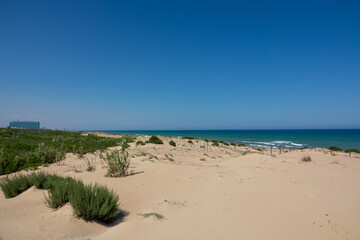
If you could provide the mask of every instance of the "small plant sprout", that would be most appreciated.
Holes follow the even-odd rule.
[[[138,214],[144,218],[154,217],[158,220],[163,220],[164,218],[164,216],[158,213],[153,212],[147,213]]]

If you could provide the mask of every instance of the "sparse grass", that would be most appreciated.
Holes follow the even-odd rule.
[[[143,213],[138,215],[140,215],[144,218],[147,218],[152,216],[156,218],[158,220],[163,220],[164,218],[164,216],[158,213],[152,212],[148,213]]]
[[[311,162],[312,160],[310,156],[308,155],[307,155],[303,157],[302,160],[304,162]]]
[[[154,135],[153,136],[152,135],[148,141],[147,140],[148,143],[157,144],[163,144],[163,141],[158,137]]]
[[[129,174],[128,173],[128,169],[130,165],[130,160],[128,152],[126,151],[124,147],[119,151],[120,150],[114,150],[106,153],[103,157],[105,160],[108,166],[108,171],[106,175],[106,176],[111,177],[124,177]]]
[[[172,140],[170,142],[169,140],[169,145],[176,147],[176,143]]]
[[[48,196],[45,196],[46,202],[49,207],[56,209],[69,202],[73,208],[76,216],[86,220],[95,220],[106,221],[117,216],[119,214],[118,205],[119,207],[118,196],[112,191],[110,191],[105,187],[97,185],[84,185],[81,181],[77,181],[69,177],[60,177],[56,175],[51,175],[40,172],[29,175],[19,175],[12,178],[8,178],[0,184],[3,192],[6,198],[13,198],[25,191],[32,186],[34,186],[40,189],[45,189],[49,191]]]
[[[206,161],[206,159],[203,155],[200,159],[200,161]]]

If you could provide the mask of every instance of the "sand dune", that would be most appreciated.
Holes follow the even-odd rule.
[[[192,145],[181,139],[171,138],[177,143],[177,147],[172,147],[168,144],[170,137],[161,137],[164,141],[164,145],[149,144],[137,147],[132,143],[129,152],[132,157],[131,169],[136,174],[123,178],[110,178],[104,177],[106,170],[96,154],[87,154],[82,158],[69,153],[64,161],[40,169],[49,172],[81,179],[86,183],[101,183],[116,191],[120,198],[123,217],[111,225],[104,225],[94,222],[86,222],[73,216],[71,206],[67,205],[55,211],[45,206],[44,191],[33,188],[12,199],[6,199],[0,193],[0,239],[168,239],[302,239],[360,239],[360,230],[358,226],[360,219],[360,190],[358,186],[360,182],[360,156],[354,153],[351,159],[344,153],[337,153],[334,157],[326,150],[320,149],[288,152],[280,154],[276,152],[271,157],[267,151],[263,154],[251,148],[239,147],[211,147],[202,141],[195,141]],[[86,159],[96,165],[96,172],[86,172]],[[153,212],[160,214],[165,218],[160,220],[153,216],[145,218],[140,214]],[[305,163],[300,160],[308,154],[313,160]],[[137,137],[144,140],[149,137]]]

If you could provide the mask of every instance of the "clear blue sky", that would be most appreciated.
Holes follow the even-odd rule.
[[[6,126],[10,120],[39,120],[44,127],[64,129],[219,129],[318,128],[360,128],[360,1],[164,1],[35,1],[0,0],[0,126]]]

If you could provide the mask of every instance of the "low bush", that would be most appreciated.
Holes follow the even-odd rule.
[[[169,144],[172,146],[176,147],[176,143],[172,140],[168,142],[170,143]]]
[[[230,143],[230,145],[235,146],[237,145],[234,143]]]
[[[247,145],[240,143],[242,144],[238,144],[238,146],[243,147]]]
[[[209,142],[209,140],[207,139],[204,140],[205,142]]]
[[[221,143],[226,146],[230,146],[228,145],[230,144],[224,141],[219,141],[219,143]]]
[[[137,141],[136,144],[136,146],[143,145],[144,145],[146,144],[142,141]]]
[[[106,162],[108,166],[108,171],[106,175],[106,176],[111,177],[125,177],[128,173],[128,169],[130,164],[130,160],[128,152],[124,150],[112,150],[114,151],[107,152],[103,158]]]
[[[182,137],[182,139],[190,139],[191,140],[196,138],[188,136],[187,136],[183,136],[185,137]]]
[[[190,144],[193,144],[192,140],[188,140],[189,145]]]
[[[69,202],[70,191],[73,187],[75,181],[71,178],[59,178],[61,177],[56,178],[52,178],[50,177],[52,180],[51,186],[52,187],[48,188],[49,192],[49,196],[47,197],[45,196],[46,201],[48,206],[51,208],[56,209],[62,206],[68,202]]]
[[[341,151],[343,150],[339,147],[335,146],[332,146],[328,148],[329,150],[334,151]]]
[[[69,202],[73,208],[75,215],[85,220],[95,220],[106,221],[117,216],[120,212],[118,208],[119,206],[118,196],[112,191],[110,191],[105,187],[97,185],[84,185],[81,181],[77,181],[69,177],[60,177],[56,175],[51,175],[40,172],[29,175],[19,175],[12,178],[8,178],[0,184],[3,192],[6,198],[11,198],[16,196],[25,191],[32,186],[48,190],[49,194],[47,198],[45,195],[46,202],[49,207],[56,209]]]
[[[118,197],[113,191],[109,191],[106,187],[100,186],[96,184],[94,185],[89,185],[85,186],[81,181],[76,181],[72,186],[70,197],[69,196],[70,203],[74,210],[75,215],[83,219],[88,220],[99,220],[106,221],[117,216],[119,213],[118,207],[119,207],[118,201]]]
[[[311,162],[312,161],[311,157],[307,155],[308,156],[304,156],[302,159],[303,162]]]
[[[25,191],[32,186],[32,184],[29,176],[26,176],[21,174],[17,176],[10,178],[6,178],[4,182],[0,183],[1,190],[2,190],[5,196],[5,198],[11,198],[16,196],[20,194]]]
[[[153,135],[153,137],[152,135],[148,141],[149,143],[156,144],[163,144],[163,141],[159,138],[157,136]]]
[[[343,152],[350,153],[348,152],[360,153],[360,150],[352,148],[351,149],[347,149]]]
[[[212,146],[217,146],[218,147],[219,146],[219,142],[216,140],[210,140],[211,143],[212,141]]]

